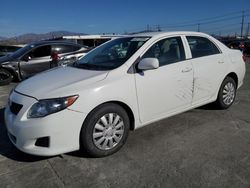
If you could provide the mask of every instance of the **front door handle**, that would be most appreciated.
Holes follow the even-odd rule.
[[[182,73],[190,72],[192,69],[193,68],[186,68],[182,70]]]
[[[225,62],[223,61],[218,61],[219,64],[223,64]]]

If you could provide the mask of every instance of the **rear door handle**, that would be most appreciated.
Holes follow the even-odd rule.
[[[182,73],[190,72],[192,69],[193,68],[186,68],[182,70]]]
[[[223,64],[225,62],[223,61],[218,61],[219,64]]]

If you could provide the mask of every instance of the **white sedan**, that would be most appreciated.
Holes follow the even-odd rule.
[[[72,66],[56,68],[39,74],[19,84],[11,93],[5,111],[5,120],[9,138],[16,147],[24,152],[36,155],[51,156],[84,148],[91,156],[99,157],[109,155],[119,150],[124,144],[130,131],[160,120],[209,103],[215,102],[220,109],[225,109],[231,106],[235,99],[237,89],[242,85],[245,72],[245,65],[240,51],[230,49],[214,38],[206,34],[194,32],[166,32],[162,33],[153,33],[127,36],[110,41],[93,50],[76,62]]]

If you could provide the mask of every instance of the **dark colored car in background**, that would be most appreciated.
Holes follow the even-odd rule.
[[[243,54],[243,58],[246,63],[250,63],[250,40],[246,39],[237,39],[239,40],[225,41],[221,41],[225,44],[230,48],[232,49],[236,49],[240,50]]]
[[[250,63],[250,43],[247,43],[249,44],[244,46],[243,54],[243,58],[246,63]]]
[[[244,47],[249,47],[250,45],[250,41],[246,40],[247,41],[241,40],[237,41],[234,41],[228,44],[228,47],[232,49],[238,49],[242,51],[246,48]]]
[[[80,57],[84,55],[89,51],[88,47],[73,43],[66,42],[60,41],[40,41],[42,42],[31,43],[11,54],[0,58],[0,85],[5,85],[10,83],[13,78],[20,81],[36,74],[37,73],[44,71],[50,68],[51,58],[51,54],[56,51],[61,59],[62,59],[66,62],[72,62],[76,60]]]
[[[0,57],[11,54],[12,53],[23,47],[24,46],[14,45],[0,45]]]

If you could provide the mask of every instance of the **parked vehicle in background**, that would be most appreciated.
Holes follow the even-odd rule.
[[[96,48],[70,66],[59,68],[39,74],[19,84],[11,93],[5,111],[5,119],[9,137],[11,141],[16,147],[24,152],[36,155],[50,156],[72,151],[82,148],[91,155],[97,157],[107,156],[119,150],[125,143],[130,131],[162,119],[213,102],[221,109],[227,109],[232,105],[235,99],[237,89],[242,85],[245,73],[245,65],[240,51],[230,49],[214,38],[206,34],[194,32],[165,32],[163,33],[150,33],[128,36],[112,40]]]
[[[52,39],[55,40],[63,40],[72,42],[78,44],[87,46],[91,48],[94,48],[110,40],[116,39],[117,38],[125,36],[123,35],[117,35],[113,34],[115,35],[82,35],[64,36]]]
[[[11,54],[12,53],[23,47],[25,45],[0,45],[0,57]]]
[[[238,49],[242,51],[244,51],[244,49],[248,46],[250,46],[250,41],[248,40],[239,40],[231,42],[227,45],[227,46],[232,49]]]
[[[244,60],[246,63],[250,63],[250,42],[249,45],[245,45],[245,47],[243,51],[243,56]]]
[[[243,58],[245,62],[249,62],[250,56],[250,40],[242,39],[237,39],[239,40],[227,41],[228,40],[222,42],[227,46],[232,49],[236,49],[241,51],[243,54]]]
[[[64,62],[71,63],[75,61],[80,57],[84,55],[89,51],[88,47],[77,44],[67,42],[55,41],[42,41],[38,42],[29,44],[13,53],[6,56],[0,58],[0,84],[2,85],[7,84],[14,78],[19,81],[20,81],[50,68],[51,57],[51,53],[55,50]]]

